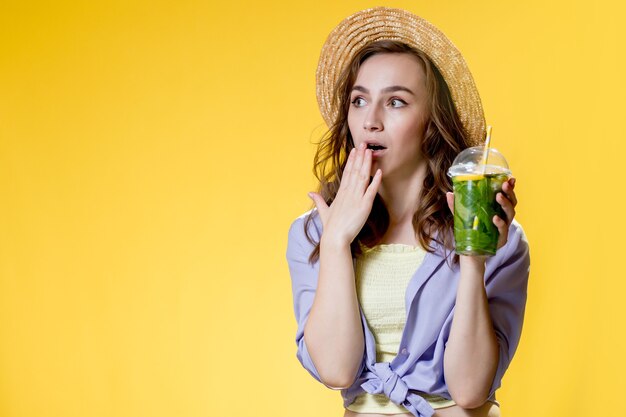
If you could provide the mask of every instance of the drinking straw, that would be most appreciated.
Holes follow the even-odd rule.
[[[483,164],[482,175],[484,176],[486,172],[486,168],[488,157],[490,147],[490,143],[492,127],[493,126],[489,125],[487,127],[487,135],[484,147],[484,151],[481,163]]]
[[[488,157],[490,147],[490,143],[492,127],[491,125],[487,125],[487,134],[484,147],[484,151],[481,162],[482,166],[483,166],[482,171],[482,176],[484,177],[486,173],[486,168]],[[475,215],[472,227],[473,230],[478,230],[478,226],[479,220]]]

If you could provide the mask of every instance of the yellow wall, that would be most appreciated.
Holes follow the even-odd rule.
[[[321,0],[310,2],[121,1],[1,2],[0,11],[0,415],[8,417],[87,416],[342,416],[341,396],[313,380],[297,361],[290,281],[284,256],[289,223],[311,205],[305,192],[313,190],[312,155],[324,126],[316,104],[314,79],[319,51],[329,31],[346,15],[379,2]],[[386,3],[419,13],[447,33],[465,55],[482,96],[488,122],[494,126],[493,145],[505,153],[517,179],[518,215],[531,244],[532,267],[526,320],[521,345],[498,393],[505,417],[623,416],[624,334],[624,196],[621,177],[626,150],[623,114],[625,93],[624,10],[617,2],[530,1],[522,2],[482,1],[401,1]]]

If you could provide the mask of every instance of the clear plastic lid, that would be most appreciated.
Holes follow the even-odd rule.
[[[511,175],[511,171],[508,166],[508,164],[502,154],[494,148],[489,148],[486,160],[487,163],[483,165],[483,160],[484,146],[474,146],[466,149],[459,153],[453,162],[447,173],[448,176],[453,177],[463,175],[501,174]]]

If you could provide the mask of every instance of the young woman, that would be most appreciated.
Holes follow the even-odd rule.
[[[481,103],[468,68],[455,46],[427,21],[400,9],[374,8],[349,16],[331,33],[323,49],[318,68],[318,100],[330,130],[318,149],[314,164],[320,184],[318,192],[309,194],[316,206],[291,223],[287,250],[297,323],[297,358],[313,377],[331,389],[341,389],[346,416],[500,416],[495,393],[520,341],[530,263],[528,243],[521,226],[514,219],[517,200],[512,177],[497,196],[507,219],[492,218],[500,234],[497,253],[492,257],[454,255],[451,181],[445,173],[459,151],[482,142],[485,129]]]

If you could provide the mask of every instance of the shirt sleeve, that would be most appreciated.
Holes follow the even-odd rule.
[[[520,224],[514,221],[511,226],[511,232],[503,260],[488,276],[486,282],[486,289],[490,313],[499,347],[499,360],[495,376],[489,394],[490,398],[501,385],[501,381],[512,359],[520,341],[527,297],[527,287],[530,268],[530,257],[528,241]]]
[[[291,279],[294,311],[297,324],[296,338],[297,352],[296,356],[304,368],[318,381],[330,389],[337,390],[342,388],[327,385],[323,382],[308,352],[304,337],[304,330],[314,299],[318,282],[319,262],[311,264],[307,261],[315,246],[306,239],[304,231],[305,216],[301,216],[292,223],[289,231],[286,255]],[[320,236],[319,231],[314,227],[310,227],[311,233],[314,240],[319,240]],[[365,361],[362,361],[361,368],[356,375],[360,374],[365,366]]]

